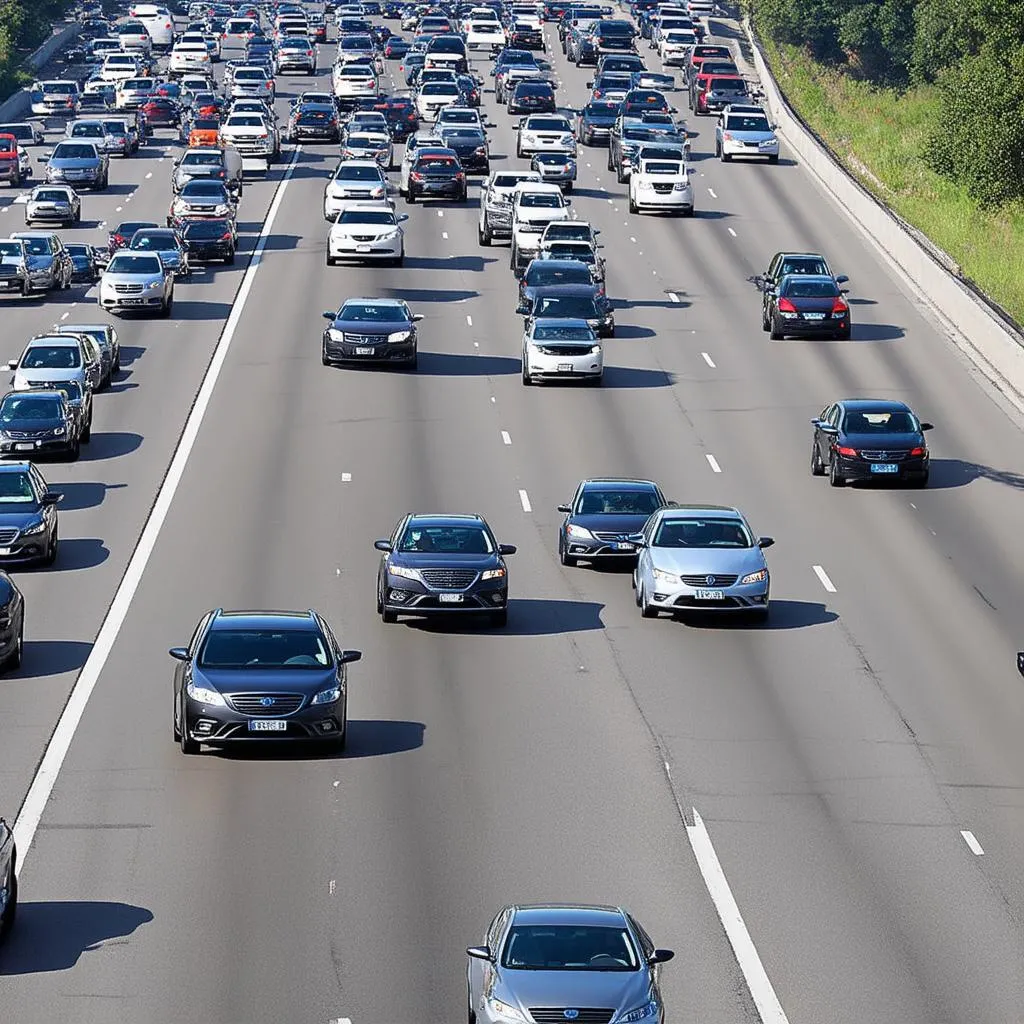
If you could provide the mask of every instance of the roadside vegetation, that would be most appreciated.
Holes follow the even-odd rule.
[[[32,71],[23,66],[27,57],[46,41],[52,33],[54,24],[62,18],[73,6],[72,0],[0,0],[0,101],[6,99],[19,89],[32,82]]]
[[[952,258],[965,276],[1020,323],[1024,323],[1024,22],[1020,0],[816,0],[749,0],[747,9],[781,87],[794,108],[866,187]]]

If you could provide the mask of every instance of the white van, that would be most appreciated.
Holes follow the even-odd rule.
[[[129,13],[130,17],[144,24],[152,40],[153,47],[162,50],[169,50],[173,44],[174,28],[173,17],[167,7],[155,4],[135,4],[130,9]]]

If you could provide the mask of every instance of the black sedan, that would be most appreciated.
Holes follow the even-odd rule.
[[[488,142],[483,129],[470,125],[457,125],[450,128],[442,128],[441,133],[445,146],[455,152],[465,173],[486,175],[490,173],[490,166]]]
[[[322,742],[339,752],[345,749],[347,737],[347,664],[360,660],[362,652],[342,649],[327,622],[316,612],[237,612],[218,609],[206,614],[198,625],[189,646],[171,648],[169,654],[177,661],[173,681],[173,735],[184,754],[199,754],[202,744],[224,745],[251,740],[294,740]]]
[[[126,221],[118,224],[108,231],[108,242],[107,249],[111,256],[120,249],[127,248],[136,232],[143,229],[159,227],[156,222],[148,221]]]
[[[500,627],[507,624],[508,578],[504,557],[515,553],[515,546],[498,544],[487,522],[478,515],[426,515],[408,514],[398,523],[390,538],[376,541],[375,548],[383,553],[378,571],[377,586],[377,609],[384,623],[396,622],[398,614],[422,615],[486,613],[493,624]]]
[[[787,336],[806,337],[826,336],[840,340],[849,340],[851,333],[850,308],[836,279],[830,276],[814,276],[798,274],[783,277],[777,287],[767,294],[762,319],[762,329],[769,332],[771,340],[780,340]]]
[[[311,103],[302,103],[292,111],[286,131],[286,136],[289,141],[297,143],[310,141],[317,142],[338,142],[340,138],[340,129],[337,110],[333,104]]]
[[[205,262],[219,260],[229,265],[234,264],[237,245],[237,231],[235,221],[225,218],[189,220],[182,225],[181,234],[191,262]]]
[[[18,897],[18,884],[16,874],[17,854],[13,831],[5,819],[0,818],[0,941],[7,937],[15,922]]]
[[[13,671],[20,667],[22,658],[24,634],[24,599],[22,593],[8,574],[0,570],[0,671]],[[0,878],[4,877],[2,863],[0,863]],[[0,901],[0,916],[4,912]]]
[[[508,100],[508,113],[513,114],[552,113],[557,112],[557,102],[553,86],[547,81],[523,81],[516,84]]]
[[[602,337],[613,337],[615,330],[614,315],[609,301],[597,284],[579,284],[551,285],[537,288],[533,295],[532,303],[522,303],[516,311],[529,319],[546,318],[565,318],[586,320],[591,328]]]
[[[99,280],[102,270],[100,262],[101,255],[106,262],[107,250],[83,243],[65,243],[65,248],[71,258],[74,268],[71,279],[73,283],[93,283]]]
[[[658,485],[652,481],[620,478],[592,478],[580,482],[571,501],[557,507],[565,517],[559,529],[558,551],[561,564],[574,567],[579,559],[594,560],[636,558],[636,537],[651,514],[668,503]]]
[[[419,198],[442,198],[465,202],[467,198],[467,184],[465,172],[455,150],[436,148],[432,148],[415,156],[409,174],[406,199],[411,205]]]
[[[0,564],[31,563],[51,565],[56,561],[58,549],[58,524],[56,506],[63,496],[50,490],[38,469],[30,462],[0,464]]]
[[[929,475],[929,452],[924,434],[934,428],[931,423],[921,422],[905,403],[889,400],[855,399],[833,403],[811,422],[814,427],[811,458],[811,473],[817,476],[828,474],[832,486],[841,487],[849,480],[893,480],[921,487],[927,486]]]
[[[323,318],[331,322],[322,337],[322,365],[331,365],[347,362],[372,363],[399,363],[410,369],[416,369],[418,356],[416,323],[422,319],[422,314],[412,314],[404,300],[391,298],[353,298],[346,301],[338,311],[324,311]]]
[[[588,145],[607,142],[618,116],[621,104],[617,101],[592,100],[577,112],[575,129],[576,137],[581,144]]]
[[[524,313],[531,308],[538,289],[555,286],[576,284],[589,286],[594,283],[590,268],[580,261],[569,259],[552,259],[536,258],[531,260],[519,282],[519,312]]]

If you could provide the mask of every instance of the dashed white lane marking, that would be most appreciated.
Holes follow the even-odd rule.
[[[352,478],[352,474],[349,472],[343,472],[341,475],[342,482],[351,482]]]
[[[788,1020],[751,938],[718,858],[703,820],[695,808],[692,808],[694,824],[686,826],[687,835],[699,868],[763,1024],[788,1024]]]
[[[444,231],[443,233],[442,231],[442,238],[444,239],[448,239],[448,232]]]
[[[679,296],[676,292],[670,291],[668,295],[670,299],[673,303],[680,303],[681,300]]]
[[[496,400],[495,396],[491,395],[490,397],[490,401],[492,404],[496,404]]]
[[[442,210],[438,210],[437,213],[438,217],[443,217],[444,215],[444,211]]]
[[[718,199],[717,195],[711,187],[708,187],[708,191],[712,198]]]
[[[825,590],[830,593],[836,593],[837,589],[821,565],[813,565],[812,568]]]
[[[706,352],[701,353],[703,359],[710,368],[716,368],[716,365],[711,356]]]
[[[636,243],[636,238],[632,236],[630,236],[630,241],[634,243]]]
[[[122,206],[118,206],[117,208],[116,206],[115,212],[121,212],[123,208]]]
[[[472,316],[468,314],[466,316],[467,325],[471,327],[473,326],[473,323]]]
[[[329,883],[329,894],[334,895],[336,891],[336,880],[332,879]]]
[[[985,852],[971,830],[961,830],[960,833],[965,842],[973,854],[977,856],[983,856]]]
[[[508,431],[502,429],[501,434],[502,440],[504,445],[508,446],[512,444],[511,436]]]
[[[609,205],[614,205],[614,200],[610,198],[606,200]]]
[[[125,621],[183,476],[243,312],[301,148],[296,147],[275,194],[234,302],[167,471],[140,537],[85,663],[81,669],[36,771],[14,826],[15,841],[19,852],[18,873],[23,871],[39,824],[88,703]]]
[[[331,1018],[328,1022],[328,1024],[352,1024],[351,1020],[346,1017],[340,1017],[338,1018]]]
[[[737,237],[736,231],[731,227],[726,228],[732,237]]]
[[[66,320],[69,316],[70,315],[68,311],[66,311],[61,315],[60,319],[61,321]]]
[[[98,227],[102,229],[106,226],[106,221],[101,221],[98,225]]]
[[[518,493],[523,511],[527,513],[532,512],[532,507],[526,490],[520,489]]]
[[[720,466],[715,456],[709,453],[706,453],[705,457],[710,467],[714,473],[721,473],[722,471]]]
[[[147,172],[146,176],[145,174],[145,179],[148,180],[152,178],[153,174],[153,172]]]

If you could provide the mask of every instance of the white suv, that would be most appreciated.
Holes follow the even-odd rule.
[[[518,170],[493,171],[482,188],[478,224],[478,238],[481,245],[490,246],[492,239],[510,238],[512,234],[512,198],[516,186],[523,182],[540,183],[541,179],[539,172]]]
[[[692,217],[694,210],[694,195],[685,164],[681,161],[666,159],[642,159],[638,167],[631,173],[629,183],[629,211],[635,214],[647,210]]]
[[[559,184],[529,181],[517,183],[512,194],[512,239],[510,266],[517,273],[524,268],[539,250],[541,235],[547,225],[553,221],[569,219],[569,208],[571,201],[565,197]]]

